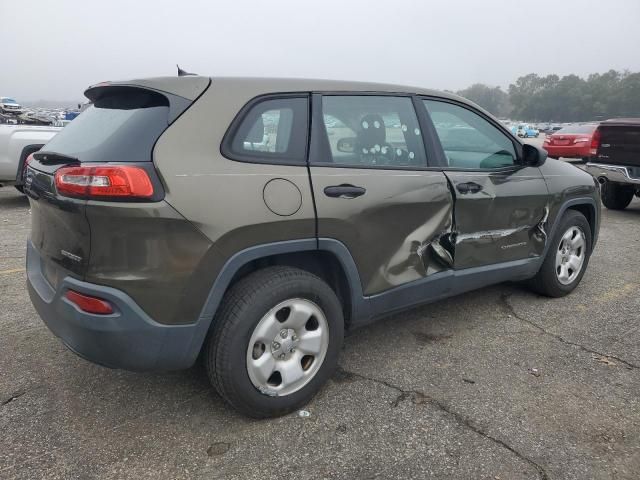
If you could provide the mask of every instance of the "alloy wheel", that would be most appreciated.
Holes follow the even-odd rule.
[[[293,298],[280,303],[265,314],[258,323],[254,330],[248,345],[246,357],[247,372],[252,383],[258,390],[267,395],[280,396],[288,395],[299,390],[309,383],[321,367],[326,354],[329,342],[329,328],[325,315],[315,303],[305,299]]]
[[[556,274],[559,282],[564,285],[569,285],[577,278],[581,271],[586,257],[586,244],[585,235],[581,228],[576,226],[572,226],[562,235],[556,254]]]

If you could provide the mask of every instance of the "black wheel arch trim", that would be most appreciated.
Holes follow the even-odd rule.
[[[559,207],[557,215],[556,215],[552,226],[548,233],[548,239],[553,238],[560,221],[565,212],[572,207],[581,206],[587,206],[591,209],[593,216],[593,228],[592,232],[591,252],[594,249],[597,242],[600,225],[600,216],[597,204],[595,199],[591,197],[581,197],[567,200]],[[548,240],[542,255],[543,259],[550,247],[550,242]]]
[[[18,186],[23,185],[23,174],[24,164],[28,155],[37,151],[41,149],[45,144],[31,144],[25,146],[22,150],[20,155],[17,172],[16,173],[16,185]]]

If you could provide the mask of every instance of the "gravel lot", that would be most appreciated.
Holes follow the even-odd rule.
[[[97,367],[73,355],[45,328],[31,306],[25,288],[24,247],[29,231],[29,203],[11,188],[1,188],[0,201],[0,478],[139,478],[310,479],[335,478],[573,479],[638,479],[640,472],[640,301],[639,291],[640,203],[637,199],[626,212],[605,211],[599,243],[580,287],[569,297],[555,300],[540,297],[514,284],[503,284],[409,311],[353,333],[345,342],[340,371],[308,407],[309,417],[294,415],[270,421],[248,420],[226,407],[208,385],[203,369],[163,374],[138,374]]]

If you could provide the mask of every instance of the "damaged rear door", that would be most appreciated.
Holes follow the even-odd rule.
[[[443,170],[449,181],[454,198],[453,231],[448,245],[453,257],[453,263],[456,270],[536,257],[542,254],[546,240],[545,225],[547,215],[548,189],[539,168],[522,166],[519,161],[520,150],[513,138],[486,117],[456,102],[431,99],[423,99],[424,104],[435,128],[441,147]]]
[[[355,261],[365,295],[372,295],[422,279],[429,275],[451,268],[437,259],[432,243],[451,230],[453,200],[444,172],[428,170],[422,135],[411,97],[381,94],[347,95],[329,94],[313,96],[312,142],[310,152],[310,170],[317,213],[317,231],[320,238],[337,239],[347,247]]]

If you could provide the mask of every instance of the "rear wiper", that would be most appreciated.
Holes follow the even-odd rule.
[[[48,164],[64,163],[75,162],[79,162],[78,158],[72,156],[54,152],[44,151],[40,150],[33,155],[35,159],[43,163]]]

